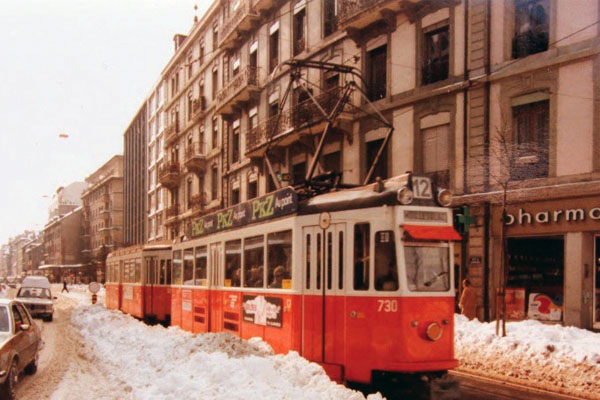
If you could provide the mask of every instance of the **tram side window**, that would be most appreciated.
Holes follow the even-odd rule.
[[[166,285],[171,285],[172,283],[171,263],[171,260],[166,260]]]
[[[292,231],[288,230],[285,231],[267,234],[267,253],[268,257],[267,276],[269,288],[281,288],[288,289],[292,288],[291,281]]]
[[[207,272],[207,246],[200,246],[195,248],[195,271],[194,284],[201,286],[206,286]]]
[[[172,284],[175,285],[181,285],[182,283],[182,250],[178,250],[173,252],[172,275]]]
[[[375,258],[375,289],[379,291],[394,291],[398,289],[398,276],[395,247],[394,231],[380,231],[375,233],[375,250],[374,254]]]
[[[241,240],[233,240],[225,243],[225,286],[238,287],[240,286],[241,274]]]
[[[370,223],[359,223],[354,226],[354,290],[369,290],[370,261]]]
[[[264,235],[244,239],[244,287],[264,287]]]
[[[310,280],[311,274],[310,276],[311,262],[311,235],[307,233],[306,238],[306,267],[305,265],[306,273],[306,289],[309,289],[311,284]]]
[[[193,248],[189,248],[184,250],[183,269],[183,285],[192,285],[193,283],[194,259]]]
[[[159,277],[159,284],[164,285],[166,284],[166,269],[165,260],[160,260]]]

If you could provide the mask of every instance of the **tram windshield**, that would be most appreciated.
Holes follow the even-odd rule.
[[[405,243],[405,258],[407,282],[409,291],[422,292],[427,292],[431,291],[436,292],[448,291],[450,287],[449,252],[449,248],[447,244],[432,244],[428,245],[420,243]]]

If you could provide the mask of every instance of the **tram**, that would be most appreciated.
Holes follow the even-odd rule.
[[[110,309],[118,309],[137,318],[153,322],[170,323],[171,307],[171,244],[150,244],[143,246],[133,246],[112,252],[107,256],[106,287],[106,306]]]
[[[427,374],[437,376],[457,366],[453,345],[454,284],[451,241],[462,239],[452,226],[451,193],[438,187],[427,178],[405,174],[366,186],[331,192],[300,200],[296,191],[291,187],[278,190],[267,195],[191,221],[186,228],[186,239],[172,246],[171,323],[191,332],[231,332],[243,338],[261,337],[279,353],[295,350],[309,360],[320,363],[333,380],[370,383],[390,374]]]

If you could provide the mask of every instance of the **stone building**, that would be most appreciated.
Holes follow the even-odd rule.
[[[44,261],[40,268],[57,281],[62,277],[63,273],[75,271],[79,272],[83,266],[84,260],[82,256],[82,207],[80,207],[62,216],[51,219],[45,226],[43,232],[44,254]]]
[[[514,318],[547,318],[530,312],[537,306],[528,300],[540,295],[552,300],[562,323],[585,327],[600,326],[600,208],[595,199],[600,191],[600,141],[598,111],[598,0],[582,0],[575,3],[552,0],[412,0],[339,1],[329,0],[274,1],[270,0],[223,0],[214,2],[187,34],[174,36],[175,50],[150,98],[150,185],[149,193],[151,237],[156,237],[162,216],[165,230],[160,237],[184,241],[190,221],[203,213],[251,199],[284,186],[301,184],[307,179],[330,172],[346,184],[359,184],[411,171],[433,177],[437,183],[454,191],[457,218],[465,229],[464,241],[455,245],[457,281],[468,276],[478,291],[479,319],[493,319],[503,257],[500,234],[507,233],[507,270]],[[513,218],[503,231],[500,217],[503,189],[507,187],[508,213]],[[334,116],[330,125],[323,113]],[[526,299],[520,307],[514,297]]]
[[[82,252],[85,256],[86,264],[90,265],[86,274],[95,280],[103,281],[106,257],[110,251],[123,245],[123,156],[115,155],[97,170],[85,179],[89,187],[82,195],[83,206],[82,235]]]

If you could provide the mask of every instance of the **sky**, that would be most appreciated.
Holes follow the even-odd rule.
[[[41,230],[47,221],[50,201],[57,188],[75,181],[82,181],[115,154],[123,154],[123,133],[160,77],[160,72],[174,53],[173,35],[177,33],[187,34],[192,29],[194,14],[201,16],[212,2],[205,0],[0,0],[0,79],[0,180],[3,184],[0,199],[0,244],[27,229]]]

